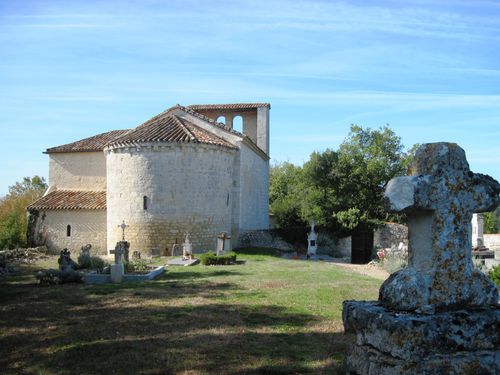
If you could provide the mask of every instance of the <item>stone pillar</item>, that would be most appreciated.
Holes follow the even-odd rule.
[[[493,210],[499,203],[500,184],[489,176],[470,172],[465,153],[458,145],[449,143],[423,144],[417,151],[411,167],[412,176],[394,178],[388,183],[385,196],[393,211],[407,213],[409,229],[409,266],[391,275],[380,288],[379,301],[366,302],[343,301],[343,319],[345,332],[356,334],[357,340],[346,356],[346,373],[351,374],[480,374],[500,373],[500,309],[498,303],[498,289],[487,277],[473,267],[470,223],[473,213]]]
[[[316,255],[317,251],[317,239],[318,235],[315,231],[315,225],[314,220],[311,224],[311,230],[308,234],[308,245],[307,254],[312,256]]]
[[[484,242],[484,217],[482,213],[474,213],[472,217],[472,222],[471,220],[472,228],[472,249],[481,249],[485,247]]]

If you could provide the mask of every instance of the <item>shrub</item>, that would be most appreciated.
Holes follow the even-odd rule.
[[[218,256],[212,251],[210,251],[199,256],[201,264],[206,265],[227,265],[232,264],[236,262],[237,255],[236,253],[232,251],[224,255]]]
[[[376,252],[378,257],[382,263],[383,268],[389,273],[391,274],[407,266],[408,260],[408,254],[407,247],[402,247],[394,247],[387,249],[380,249]]]
[[[497,265],[492,268],[488,274],[488,276],[500,289],[500,265]]]
[[[127,273],[136,272],[143,272],[147,270],[149,266],[149,262],[147,260],[135,257],[133,259],[128,262],[124,263],[125,272]]]
[[[83,253],[80,253],[77,260],[79,268],[84,269],[90,269],[91,267],[91,257],[90,253],[86,252],[81,252]]]
[[[105,260],[97,256],[91,256],[90,259],[90,269],[95,270],[99,272],[102,272],[103,268],[107,266],[108,264]]]
[[[318,234],[317,243],[318,246],[317,253],[323,255],[328,255],[333,257],[336,258],[341,256],[340,252],[338,251],[336,247],[335,240],[329,235],[325,233],[322,232]]]

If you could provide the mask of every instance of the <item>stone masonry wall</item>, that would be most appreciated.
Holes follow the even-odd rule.
[[[78,254],[82,245],[91,244],[93,253],[101,254],[106,253],[106,213],[104,210],[94,211],[60,211],[53,210],[39,212],[36,221],[31,229],[36,232],[36,245],[46,245],[51,252],[58,252],[67,247],[74,254]],[[71,225],[71,235],[67,237],[67,226]]]
[[[401,241],[402,242],[408,245],[408,227],[404,225],[395,223],[391,223],[387,222],[389,223],[385,223],[383,227],[377,229],[374,233],[374,247],[385,248],[397,247]]]
[[[77,152],[75,153],[53,153],[49,155],[49,186],[61,189],[90,190],[106,190],[106,162],[104,152]]]
[[[240,182],[239,180],[240,189],[239,228],[240,232],[251,230],[269,229],[269,161],[264,159],[243,143],[241,143],[240,160]]]
[[[216,246],[216,235],[222,231],[231,232],[232,211],[233,161],[237,151],[213,145],[189,144],[156,143],[132,147],[124,147],[107,150],[107,201],[108,213],[107,217],[108,249],[112,249],[117,241],[122,238],[122,231],[118,226],[124,220],[129,227],[125,231],[125,239],[131,242],[131,249],[149,253],[156,248],[162,253],[169,253],[173,244],[184,242],[185,233],[189,232],[194,252],[214,250]],[[144,196],[147,200],[147,210],[143,206]]]
[[[496,252],[500,251],[500,234],[485,234],[483,235],[484,241],[484,245],[491,250],[498,251]]]

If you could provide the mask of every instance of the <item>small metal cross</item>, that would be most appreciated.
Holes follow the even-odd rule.
[[[125,241],[125,229],[130,226],[128,225],[126,225],[124,221],[125,220],[123,220],[121,225],[118,225],[118,227],[122,229],[122,241]]]

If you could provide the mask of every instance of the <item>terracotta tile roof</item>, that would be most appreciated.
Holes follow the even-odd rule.
[[[210,132],[203,129],[195,125],[187,120],[175,115],[171,114],[171,110],[184,107],[176,106],[152,118],[136,128],[118,137],[110,142],[108,146],[119,145],[123,145],[147,142],[174,142],[201,143],[217,145],[232,148],[236,148],[235,146],[223,139]]]
[[[254,109],[264,107],[270,108],[270,103],[234,103],[232,104],[209,104],[189,105],[188,107],[196,111],[197,110],[243,110]]]
[[[28,210],[106,210],[106,191],[87,191],[65,190],[55,190],[44,196],[28,206]]]
[[[130,130],[114,130],[108,132],[97,135],[74,142],[63,145],[50,148],[46,149],[46,153],[53,153],[76,152],[85,152],[102,151],[105,145],[114,139],[128,132]]]

